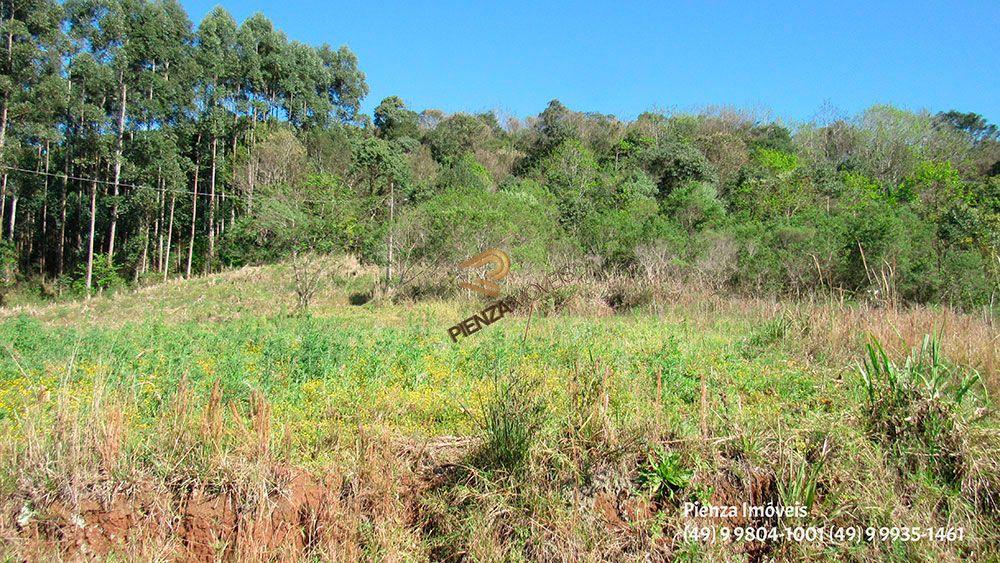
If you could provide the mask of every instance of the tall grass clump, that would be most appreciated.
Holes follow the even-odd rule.
[[[484,470],[498,470],[513,474],[523,469],[529,458],[531,449],[536,440],[545,416],[545,403],[537,394],[537,385],[532,380],[513,374],[495,377],[493,383],[493,394],[482,404],[476,420],[481,439],[480,446],[472,456],[473,464]]]
[[[895,459],[902,463],[901,469],[928,472],[945,484],[954,485],[962,478],[964,430],[974,417],[970,407],[979,399],[985,400],[985,389],[976,371],[951,364],[942,354],[939,337],[928,335],[901,365],[891,360],[877,339],[872,336],[866,346],[867,352],[860,370],[864,390],[863,411],[865,428],[870,438],[892,452]]]
[[[746,359],[754,358],[762,354],[768,349],[785,339],[792,327],[791,319],[782,315],[769,320],[754,328],[750,334],[737,345],[739,355]]]

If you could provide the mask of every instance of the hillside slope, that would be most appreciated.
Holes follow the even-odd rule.
[[[295,315],[287,265],[248,268],[109,297],[2,312],[0,370],[0,528],[7,553],[18,558],[93,553],[145,558],[161,552],[207,559],[296,556],[355,558],[594,558],[624,560],[652,558],[930,558],[987,560],[997,556],[1000,443],[995,412],[982,383],[973,380],[961,399],[955,389],[976,370],[995,382],[996,330],[989,322],[941,309],[882,310],[859,306],[733,300],[698,294],[598,317],[568,310],[542,316],[510,315],[453,344],[446,329],[482,308],[476,301],[455,300],[352,305],[352,296],[368,291],[369,274],[348,262],[336,263],[334,281],[317,296],[309,316]],[[794,539],[706,542],[684,537],[683,530],[706,525],[729,531],[750,525],[791,534],[799,527],[912,526],[941,532],[940,539]],[[804,517],[698,517],[684,511],[685,503],[804,507]],[[875,333],[890,351],[864,364],[865,332]],[[908,363],[903,351],[937,330]],[[599,295],[596,284],[581,284],[577,292]]]

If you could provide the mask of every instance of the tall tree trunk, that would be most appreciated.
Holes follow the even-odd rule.
[[[96,217],[97,177],[97,171],[95,167],[94,173],[94,177],[91,182],[91,194],[90,211],[89,232],[87,262],[86,283],[87,295],[90,298],[92,286],[94,251],[95,223]]]
[[[76,206],[77,214],[77,229],[75,229],[75,246],[78,253],[83,251],[83,238],[82,234],[84,210],[83,195],[83,190],[81,189],[76,192],[77,198]]]
[[[3,157],[3,150],[5,142],[8,119],[9,96],[6,93],[3,98],[2,105],[0,108],[0,157]],[[8,53],[10,53],[11,48],[10,41],[8,41]]]
[[[192,200],[192,215],[189,247],[188,251],[186,272],[185,277],[189,280],[191,276],[193,253],[195,240],[198,196],[198,181],[200,166],[200,152],[196,159],[196,165],[194,175],[194,186]],[[196,145],[200,143],[200,134]]]
[[[20,255],[26,257],[30,262],[30,257],[33,255],[35,238],[32,233],[35,233],[35,216],[29,212],[28,217],[28,228],[24,230],[18,242],[18,245],[21,250]]]
[[[70,155],[66,154],[65,159],[60,208],[61,219],[60,224],[60,232],[58,244],[58,253],[57,276],[61,277],[64,273],[65,253],[65,242],[67,215],[67,207],[68,187],[69,165]]]
[[[148,252],[150,241],[149,223],[147,217],[144,221],[144,236],[142,257],[135,271],[134,282],[138,283],[140,277],[146,272],[148,264]]]
[[[389,230],[387,254],[386,279],[386,293],[390,290],[391,281],[392,279],[394,236],[394,209],[395,205],[394,196],[394,182],[390,181],[389,214]]]
[[[169,220],[167,231],[166,245],[163,272],[163,281],[166,281],[170,267],[169,263],[171,250],[173,225],[175,205],[176,196],[172,192],[171,197]]]
[[[11,209],[9,219],[9,240],[13,242],[15,238],[16,214],[17,210],[18,198],[19,200],[17,193],[13,193],[12,198]]]
[[[41,237],[40,242],[40,267],[42,279],[44,282],[46,274],[46,255],[48,250],[47,246],[48,210],[48,198],[49,178],[50,156],[50,143],[47,139],[45,145],[45,156],[43,188]]]
[[[113,171],[113,193],[110,230],[108,252],[109,261],[113,259],[115,246],[116,230],[118,214],[118,205],[119,187],[123,150],[124,126],[126,110],[126,100],[127,92],[123,74],[120,75],[120,107],[117,122],[117,134],[115,156]]]
[[[9,92],[5,92],[0,109],[0,162],[2,162],[3,151],[5,142],[8,121],[9,97]],[[12,70],[13,62],[13,31],[14,9],[10,10],[7,28],[6,46],[7,60],[7,68]],[[1,224],[3,219],[0,219]]]
[[[209,244],[207,258],[204,267],[205,274],[210,271],[212,262],[214,260],[215,228],[215,212],[216,206],[215,195],[216,181],[217,159],[217,149],[218,139],[213,134],[212,143],[212,150],[211,157],[212,159],[210,177],[209,209],[208,220]]]
[[[163,224],[165,211],[165,193],[162,186],[163,182],[160,172],[160,168],[158,166],[157,179],[157,186],[158,190],[157,197],[157,203],[158,211],[154,220],[154,233],[153,237],[156,242],[156,246],[154,249],[154,257],[157,265],[156,269],[158,273],[162,270],[163,264],[163,237],[161,228],[161,224]]]
[[[3,156],[7,129],[9,108],[9,93],[5,91],[0,109],[0,165],[3,165]],[[6,48],[7,56],[7,65],[8,69],[13,65],[13,30],[14,10],[11,9],[7,26]],[[5,168],[3,172],[2,180],[0,180],[0,239],[2,239],[2,234],[4,219],[4,212],[6,205],[7,169]]]
[[[252,114],[251,127],[248,135],[249,139],[247,143],[247,185],[248,185],[246,214],[249,215],[252,210],[256,171],[256,167],[253,158],[252,149],[255,142],[255,134],[257,119],[257,113],[255,105]]]
[[[0,178],[0,238],[2,240],[6,214],[5,216],[7,194],[7,178],[8,176],[5,170]]]

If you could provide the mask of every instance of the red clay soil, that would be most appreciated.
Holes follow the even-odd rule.
[[[20,532],[20,541],[25,542],[21,553],[52,553],[54,547],[69,559],[102,557],[112,552],[126,553],[137,545],[158,538],[164,543],[173,543],[177,547],[175,554],[183,561],[211,561],[231,558],[238,553],[242,559],[256,554],[269,559],[290,560],[299,558],[324,535],[341,532],[332,520],[339,503],[339,486],[329,480],[321,481],[303,472],[291,472],[288,484],[255,506],[241,506],[232,494],[208,495],[196,490],[180,500],[173,510],[164,510],[161,506],[170,506],[171,502],[156,502],[147,496],[117,501],[107,508],[94,501],[82,501],[75,511],[62,504],[55,504],[42,511],[44,517],[28,524]]]

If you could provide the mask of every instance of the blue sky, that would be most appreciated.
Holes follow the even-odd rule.
[[[412,109],[438,108],[448,112],[497,110],[520,117],[539,113],[553,97],[576,110],[603,112],[629,119],[648,109],[691,110],[708,105],[729,105],[762,110],[792,123],[830,114],[853,114],[875,103],[891,103],[912,109],[975,111],[998,123],[1000,117],[1000,2],[870,2],[820,6],[802,2],[750,3],[563,2],[555,3],[514,0],[492,4],[473,2],[343,2],[327,0],[272,1],[226,0],[180,0],[195,24],[216,5],[222,5],[239,21],[260,10],[291,38],[313,44],[348,45],[358,56],[372,91],[363,106],[366,114],[386,96],[399,94]]]

